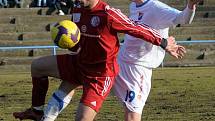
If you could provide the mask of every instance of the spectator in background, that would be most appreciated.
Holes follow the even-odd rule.
[[[70,9],[73,4],[72,0],[53,0],[55,1],[54,5],[57,10],[58,10],[58,14],[61,15],[63,15],[68,14],[68,13]]]
[[[63,15],[68,14],[70,10],[73,6],[73,1],[71,0],[53,0],[50,6],[50,8],[47,12],[47,15],[51,15],[53,11],[54,12],[56,9],[58,13],[57,14],[59,15]]]
[[[8,1],[6,0],[0,0],[0,7],[3,8],[7,8],[8,6]]]
[[[22,0],[14,0],[15,2],[15,7],[20,8],[21,8],[21,6]]]
[[[37,0],[37,7],[46,7],[47,5],[47,0]]]
[[[4,5],[4,4],[2,0],[0,0],[0,7],[1,9]]]

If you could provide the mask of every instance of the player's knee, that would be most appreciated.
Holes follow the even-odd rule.
[[[125,115],[125,121],[141,121],[141,117],[142,113],[141,114],[142,110],[141,111],[139,110],[133,110],[131,111],[130,109],[126,108],[125,111],[126,112]]]
[[[125,121],[141,121],[141,114],[133,112],[126,113],[126,114],[125,118],[126,116]]]
[[[43,69],[44,68],[40,63],[39,59],[36,59],[32,61],[31,66],[31,71],[32,75],[37,77],[41,76],[45,76],[41,74],[44,72]]]
[[[77,114],[75,118],[75,121],[92,121],[96,115],[97,114],[96,111],[89,107],[81,103],[80,102],[78,109]]]

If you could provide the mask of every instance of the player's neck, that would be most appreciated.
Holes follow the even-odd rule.
[[[95,1],[91,3],[89,7],[91,10],[93,8],[98,4],[99,0],[93,0]]]
[[[141,6],[147,3],[149,0],[136,0],[135,2],[137,6]]]
[[[134,2],[138,5],[143,4],[141,3],[145,3],[143,2],[147,0],[137,0]]]

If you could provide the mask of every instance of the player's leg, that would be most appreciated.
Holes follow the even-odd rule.
[[[84,80],[83,85],[83,94],[78,108],[78,112],[77,112],[75,120],[78,121],[93,121],[96,115],[99,111],[101,107],[103,102],[106,98],[110,92],[110,91],[115,80],[114,81],[114,77],[101,77],[89,78],[85,77],[85,78],[81,80]]]
[[[48,102],[48,104],[44,111],[44,115],[42,120],[40,121],[54,121],[57,117],[61,111],[63,111],[70,102],[74,93],[74,89],[78,86],[74,85],[71,84],[71,83],[67,81],[63,81],[60,86],[59,89],[54,92],[52,96]]]
[[[48,88],[48,76],[53,77],[60,78],[58,70],[57,60],[56,56],[45,56],[47,57],[42,57],[33,61],[31,67],[31,71],[33,87],[32,92],[32,106],[38,109],[39,109],[40,106],[42,110],[45,103],[45,99]]]
[[[36,119],[41,118],[41,117],[43,113],[43,107],[45,103],[45,99],[48,88],[48,76],[56,77],[59,78],[59,74],[58,69],[56,56],[45,56],[47,57],[42,57],[34,60],[31,65],[32,85],[33,83],[32,94],[32,107],[22,112],[16,112],[13,114],[15,118],[22,119]]]
[[[141,114],[133,112],[126,108],[125,111],[125,121],[141,121]]]
[[[144,67],[138,65],[126,63],[124,62],[120,62],[120,72],[118,76],[116,78],[115,85],[114,83],[113,89],[115,94],[125,107],[125,121],[140,121],[141,119],[142,111],[150,91],[151,85],[151,79],[152,69],[148,69]]]
[[[78,108],[76,117],[75,121],[93,121],[93,120],[95,117],[97,113],[97,112],[88,106],[84,105],[86,104],[80,103]]]
[[[74,56],[70,55],[59,55],[57,61],[58,59],[58,68],[60,76],[61,79],[63,80],[58,90],[55,91],[52,96],[48,103],[47,107],[45,108],[43,120],[41,121],[54,121],[57,117],[60,112],[68,105],[72,98],[72,96],[74,92],[73,90],[78,87],[81,83],[81,81],[79,78],[79,74],[80,74],[78,70],[77,63],[75,55]]]

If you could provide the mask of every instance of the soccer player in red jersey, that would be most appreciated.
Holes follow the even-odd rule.
[[[59,112],[63,110],[70,101],[73,90],[79,86],[83,86],[83,92],[78,109],[77,110],[76,121],[92,121],[101,107],[103,102],[106,98],[110,91],[114,82],[115,77],[118,73],[117,55],[119,48],[119,41],[117,35],[118,32],[125,33],[140,38],[153,44],[161,47],[174,56],[182,56],[185,52],[185,48],[179,45],[176,45],[173,37],[166,39],[162,38],[157,32],[144,25],[137,25],[130,21],[128,17],[123,14],[117,9],[111,7],[101,0],[77,0],[76,6],[73,12],[73,21],[79,26],[81,33],[81,38],[78,44],[73,48],[79,48],[79,53],[74,55],[69,54],[48,56],[37,59],[32,62],[31,70],[33,86],[32,93],[32,107],[23,112],[16,112],[13,114],[15,118],[22,119],[30,119],[48,121],[54,121]],[[45,110],[43,118],[41,119],[43,112],[42,110],[45,103],[45,99],[48,87],[48,76],[58,78],[63,80],[58,90],[54,92]]]

